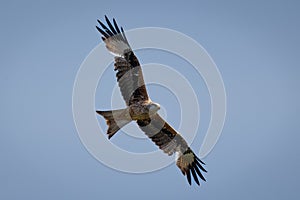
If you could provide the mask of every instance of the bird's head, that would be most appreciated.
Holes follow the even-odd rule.
[[[152,103],[148,105],[149,113],[151,115],[156,114],[156,112],[160,109],[160,105],[157,103],[152,102]]]

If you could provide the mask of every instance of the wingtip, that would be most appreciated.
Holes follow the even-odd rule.
[[[195,155],[196,160],[198,160],[201,164],[206,165],[202,160]]]
[[[187,174],[187,179],[189,184],[191,185],[191,176],[190,171],[187,171],[186,176]]]
[[[207,173],[207,170],[200,163],[203,163],[196,159],[195,162],[196,164],[203,171]],[[200,162],[200,163],[199,163]]]
[[[97,30],[106,38],[109,38],[111,36],[109,34],[103,31],[100,27],[96,26]]]
[[[200,185],[197,175],[194,168],[195,167],[191,167],[191,171],[194,179],[198,186],[199,185]]]
[[[115,19],[116,18],[113,18],[113,22],[116,30],[118,32],[116,33],[121,33],[120,29],[119,28]]]
[[[108,17],[105,15],[105,20],[107,23],[108,25],[109,23],[110,22]]]

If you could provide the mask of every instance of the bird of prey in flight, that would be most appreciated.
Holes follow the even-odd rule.
[[[207,172],[202,165],[205,165],[190,148],[189,146],[182,136],[167,123],[157,112],[160,108],[160,104],[152,102],[147,93],[146,87],[143,78],[142,69],[140,64],[129,44],[124,32],[123,28],[118,26],[114,18],[111,22],[105,15],[105,18],[107,25],[98,20],[100,27],[96,26],[97,30],[102,34],[102,39],[110,52],[115,55],[114,69],[116,72],[116,76],[121,93],[125,101],[127,106],[125,109],[105,111],[95,111],[99,114],[104,117],[108,126],[107,133],[109,139],[121,128],[130,122],[135,121],[141,130],[162,150],[168,155],[177,154],[176,164],[191,185],[191,176],[197,184],[200,185],[198,177],[205,181],[205,179],[201,172]]]

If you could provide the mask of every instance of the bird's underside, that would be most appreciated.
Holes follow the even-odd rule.
[[[113,21],[113,25],[109,20],[105,15],[107,26],[98,20],[101,27],[96,27],[98,31],[102,34],[102,38],[108,50],[115,55],[114,69],[116,72],[116,76],[120,90],[127,107],[124,109],[108,111],[95,111],[104,117],[108,126],[107,132],[109,139],[121,128],[132,121],[135,121],[141,130],[162,150],[169,155],[176,153],[178,154],[178,158],[176,164],[180,169],[183,174],[187,176],[187,180],[191,185],[191,175],[199,186],[200,184],[198,177],[205,181],[205,179],[201,172],[201,171],[206,172],[202,165],[204,164],[189,147],[187,143],[180,134],[169,125],[157,112],[160,109],[159,104],[152,102],[148,96],[144,81],[141,67],[137,58],[131,49],[122,27],[119,28],[114,18]]]

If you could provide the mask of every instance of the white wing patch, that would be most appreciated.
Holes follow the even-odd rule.
[[[131,49],[129,45],[125,42],[123,40],[119,39],[119,35],[115,35],[117,36],[110,37],[105,40],[104,41],[108,50],[113,54],[116,56],[122,56],[126,53],[130,51],[131,51]]]
[[[179,157],[177,161],[177,165],[179,165],[181,169],[186,170],[188,169],[190,165],[194,162],[195,158],[193,153],[192,152],[190,153],[184,154]]]

